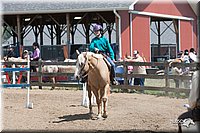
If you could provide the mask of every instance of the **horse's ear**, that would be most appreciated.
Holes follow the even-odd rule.
[[[79,50],[76,50],[77,55],[81,54],[80,53]]]

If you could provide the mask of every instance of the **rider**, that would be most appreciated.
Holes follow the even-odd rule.
[[[97,24],[95,24],[93,28],[94,34],[95,32],[96,37],[93,38],[91,42],[89,47],[89,51],[97,53],[101,53],[105,56],[107,60],[111,65],[111,81],[113,85],[114,85],[118,84],[116,80],[115,79],[116,74],[115,73],[114,53],[113,49],[112,49],[110,44],[106,38],[102,35],[102,26]]]

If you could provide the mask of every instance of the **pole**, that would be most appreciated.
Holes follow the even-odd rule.
[[[32,106],[30,104],[30,71],[31,70],[27,71],[27,84],[29,85],[27,89],[27,100],[26,107],[28,108],[32,108]],[[28,59],[27,63],[29,70],[30,68],[30,57],[28,54]]]

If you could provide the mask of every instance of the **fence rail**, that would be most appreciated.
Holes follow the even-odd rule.
[[[118,88],[124,90],[128,89],[145,90],[154,90],[170,92],[178,92],[189,93],[189,88],[184,88],[170,87],[170,81],[171,79],[182,80],[191,80],[192,76],[193,75],[172,75],[170,74],[170,70],[169,63],[167,62],[128,62],[122,61],[124,62],[116,62],[117,67],[118,66],[122,65],[124,69],[124,73],[119,74],[118,72],[116,75],[117,77],[124,78],[124,84],[115,86],[116,85],[112,85],[113,88]],[[67,80],[66,83],[55,83],[57,84],[49,83],[45,83],[42,81],[42,77],[47,76],[65,76],[69,77],[73,76],[73,72],[61,73],[60,72],[56,73],[43,73],[41,68],[45,65],[58,65],[56,66],[62,65],[66,66],[71,65],[75,65],[75,62],[60,62],[62,61],[56,62],[49,62],[40,61],[36,62],[31,62],[31,65],[35,65],[38,66],[38,72],[31,72],[31,77],[38,77],[38,82],[31,82],[31,86],[46,86],[65,87],[74,87],[82,85],[78,83],[78,81],[68,78],[68,82]],[[128,84],[128,80],[131,78],[136,78],[136,77],[140,78],[153,79],[164,79],[166,84],[162,87],[158,86],[148,86],[146,85],[142,87],[140,86],[132,86]],[[148,66],[150,70],[157,69],[161,69],[165,72],[164,73],[163,75],[151,74],[129,74],[128,71],[128,66]],[[200,65],[198,64],[200,63],[189,63],[191,64],[183,63],[172,63],[172,65],[170,66],[176,67],[174,66],[185,68],[183,67],[188,67],[191,69],[193,69]],[[3,62],[4,65],[9,65],[13,64],[20,65],[25,65],[21,62]],[[72,82],[71,83],[71,84],[68,83]]]

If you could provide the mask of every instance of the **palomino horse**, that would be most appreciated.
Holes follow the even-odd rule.
[[[101,118],[101,117],[106,118],[107,118],[107,110],[108,94],[110,90],[110,73],[107,65],[104,59],[103,55],[99,54],[95,54],[91,52],[84,52],[80,54],[79,54],[77,59],[75,75],[75,78],[79,79],[88,76],[87,83],[88,94],[89,100],[89,108],[91,116],[92,119]],[[91,99],[92,93],[95,95],[98,108],[98,112],[97,117],[94,117],[92,109]],[[103,110],[102,109],[102,102],[103,104]],[[102,110],[103,112],[103,114],[102,115]]]

